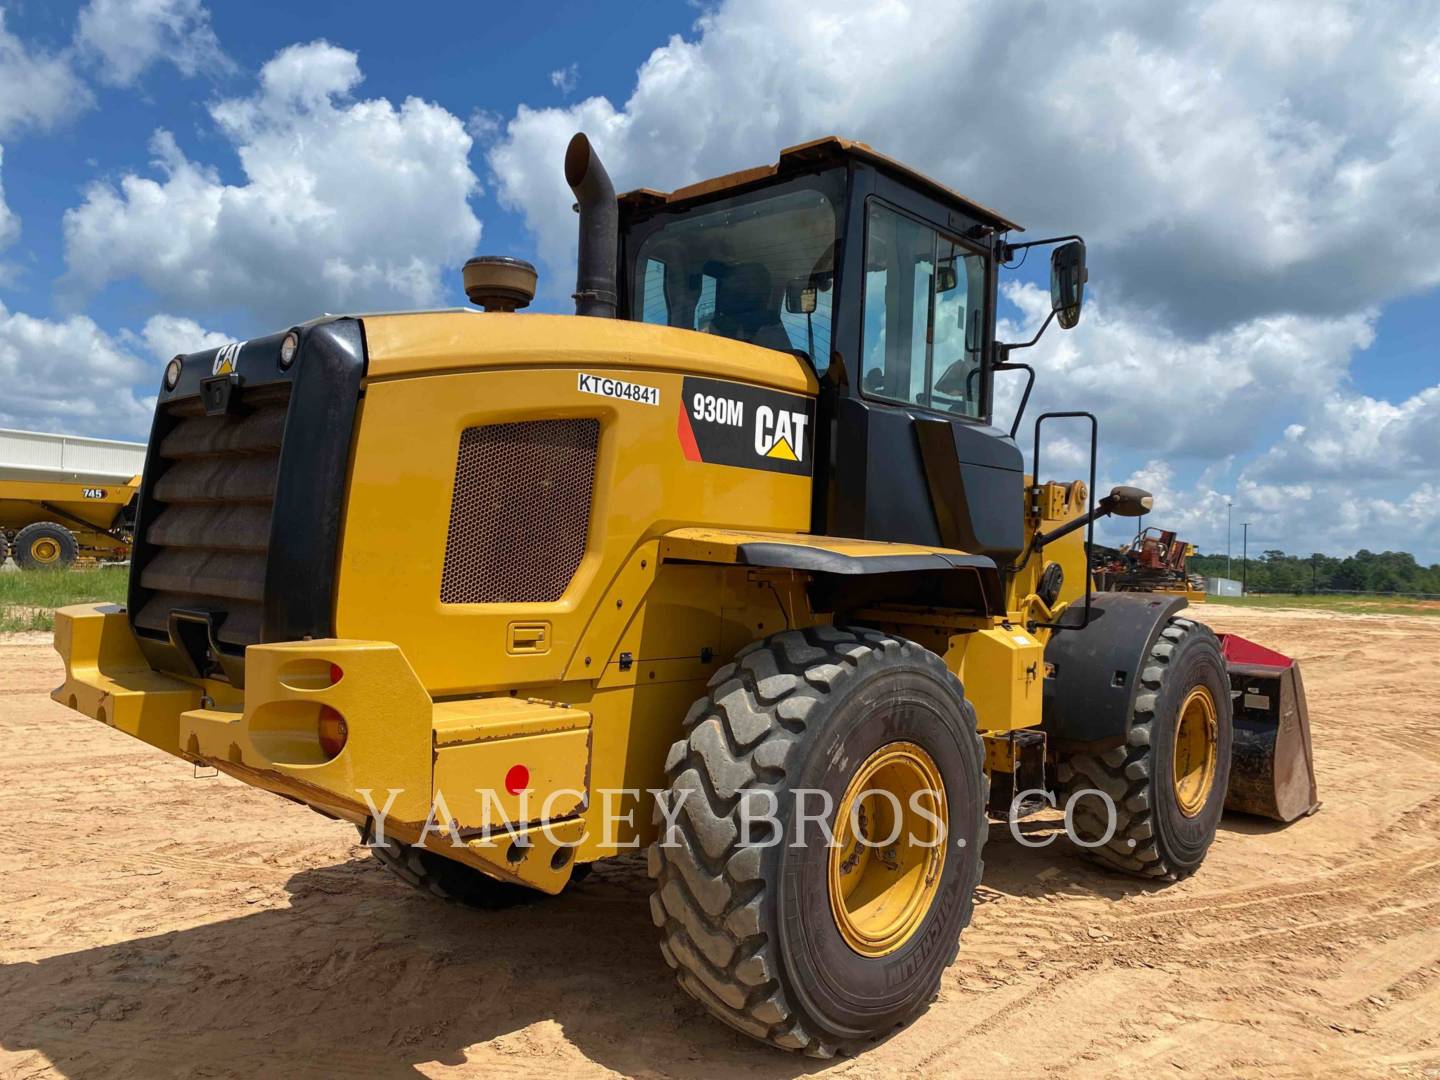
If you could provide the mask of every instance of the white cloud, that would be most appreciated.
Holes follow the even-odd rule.
[[[200,0],[91,0],[78,15],[75,40],[82,53],[95,61],[103,81],[120,86],[129,86],[153,63],[166,60],[187,77],[205,70],[215,73],[229,73],[234,65],[223,52],[212,28],[209,13]]]
[[[0,252],[9,247],[18,239],[21,229],[21,223],[19,217],[12,212],[5,199],[3,180],[3,175],[0,175]],[[0,169],[3,169],[3,147],[0,147]]]
[[[1155,494],[1155,513],[1144,522],[1173,530],[1208,551],[1225,550],[1226,502],[1233,502],[1234,550],[1239,557],[1241,523],[1251,522],[1252,547],[1345,554],[1359,548],[1410,550],[1424,560],[1440,560],[1440,542],[1433,538],[1440,508],[1428,504],[1440,454],[1440,385],[1421,391],[1397,405],[1355,392],[1348,377],[1356,356],[1374,342],[1374,312],[1330,319],[1278,314],[1251,319],[1197,341],[1187,341],[1140,313],[1107,305],[1102,294],[1089,296],[1081,323],[1071,332],[1050,331],[1034,349],[1014,355],[1035,365],[1039,377],[1027,416],[1051,409],[1089,408],[1100,418],[1100,493],[1115,483],[1135,484]],[[1041,461],[1047,478],[1082,476],[1089,451],[1076,437],[1085,429],[1057,424],[1046,429]],[[1000,324],[1001,338],[1029,339],[1048,310],[1048,294],[1030,285],[1008,290],[1025,316],[1019,325]],[[1023,375],[997,376],[997,416],[1007,424],[1018,401]],[[1129,539],[1135,522],[1112,519],[1096,530],[1107,543]]]
[[[193,319],[167,314],[159,314],[149,318],[138,335],[126,335],[131,339],[143,345],[151,355],[164,364],[178,354],[186,354],[219,347],[236,339],[222,332],[207,330]]]
[[[1236,0],[1159,7],[1139,0],[1047,7],[1040,18],[1026,5],[834,1],[820,13],[796,0],[727,0],[701,18],[692,40],[677,36],[651,54],[623,106],[595,97],[563,108],[519,109],[491,156],[502,201],[524,213],[552,270],[567,265],[575,238],[560,167],[565,141],[577,128],[588,131],[620,187],[667,187],[773,160],[778,148],[831,132],[861,138],[1045,233],[1079,231],[1090,239],[1095,280],[1107,283],[1118,301],[1162,310],[1191,336],[1279,310],[1322,315],[1354,311],[1440,283],[1440,83],[1440,7],[1287,1],[1261,5]]]
[[[0,384],[6,392],[0,396],[0,427],[58,431],[105,436],[144,438],[148,432],[163,366],[173,355],[211,348],[233,340],[229,335],[206,329],[192,319],[168,314],[153,315],[138,333],[126,329],[111,335],[84,314],[51,320],[11,311],[0,303]]]
[[[1185,340],[1149,314],[1108,304],[1104,292],[1089,293],[1080,325],[1066,333],[1054,325],[1034,348],[1014,353],[1014,358],[1031,363],[1039,374],[1029,413],[1084,407],[1100,415],[1103,442],[1112,451],[1137,450],[1206,460],[1263,448],[1287,417],[1301,417],[1326,406],[1342,393],[1354,351],[1369,347],[1374,337],[1374,312],[1364,312],[1335,318],[1274,314],[1247,320],[1197,340]],[[1002,320],[997,332],[1002,340],[1029,340],[1050,310],[1049,292],[1029,284],[1007,286],[1006,295],[1024,314],[1018,324]],[[997,416],[1009,419],[1018,401],[1023,375],[997,375]]]
[[[554,86],[567,96],[572,93],[578,84],[579,78],[579,63],[572,63],[566,67],[551,71],[549,77],[552,84]]]
[[[1364,395],[1344,394],[1328,400],[1303,422],[1288,426],[1282,437],[1250,470],[1258,478],[1281,481],[1315,477],[1333,480],[1359,481],[1435,477],[1440,471],[1440,385],[1427,388],[1397,404]]]
[[[5,28],[5,12],[0,8],[0,138],[9,138],[20,132],[53,128],[88,108],[92,100],[89,90],[74,72],[68,56],[31,48]]]
[[[1228,489],[1221,490],[1204,479],[1188,487],[1177,480],[1173,467],[1162,459],[1152,459],[1125,475],[1115,475],[1112,484],[1102,480],[1099,487],[1101,495],[1116,483],[1140,487],[1154,495],[1154,511],[1141,522],[1131,519],[1106,519],[1097,526],[1097,531],[1107,543],[1117,543],[1129,539],[1137,530],[1137,525],[1155,526],[1174,531],[1184,540],[1204,545],[1208,551],[1218,523],[1220,546],[1223,551]]]
[[[269,328],[328,311],[431,304],[453,289],[440,275],[473,253],[481,228],[467,201],[478,185],[467,159],[472,143],[461,120],[434,104],[410,97],[397,107],[385,99],[357,100],[351,95],[362,79],[356,54],[321,41],[285,48],[261,69],[258,90],[249,97],[225,99],[210,107],[211,116],[240,159],[245,182],[227,185],[214,167],[188,159],[169,132],[158,131],[151,142],[157,178],[126,174],[116,186],[100,182],[90,187],[82,204],[65,213],[66,285],[73,292],[89,293],[114,280],[136,276],[169,307],[192,311],[231,307],[246,309]]]
[[[1249,524],[1249,553],[1276,548],[1298,556],[1318,552],[1336,555],[1350,554],[1361,548],[1411,551],[1422,564],[1440,561],[1440,544],[1433,538],[1440,527],[1440,487],[1432,481],[1410,482],[1377,489],[1366,485],[1352,486],[1340,480],[1264,484],[1243,472],[1231,485],[1216,485],[1205,478],[1190,486],[1178,481],[1170,464],[1154,459],[1117,482],[1135,484],[1155,494],[1157,511],[1143,523],[1173,530],[1208,553],[1227,551],[1227,500],[1230,504],[1228,545],[1238,566],[1245,524]],[[1100,530],[1108,543],[1121,542],[1133,534],[1134,521],[1106,522]]]
[[[142,435],[147,429],[154,402],[137,395],[133,387],[152,373],[158,379],[159,367],[145,362],[88,318],[79,314],[62,320],[49,320],[11,311],[0,303],[0,384],[6,389],[0,400],[0,426],[108,435]]]
[[[503,128],[503,119],[499,114],[491,110],[478,107],[472,111],[466,123],[466,130],[475,142],[481,144],[487,144],[497,137]]]

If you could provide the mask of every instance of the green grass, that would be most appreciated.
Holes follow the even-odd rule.
[[[93,602],[125,603],[129,568],[118,565],[56,571],[12,572],[0,573],[0,633],[52,630],[54,609],[71,604]],[[1221,606],[1328,611],[1355,614],[1440,616],[1440,602],[1374,595],[1252,595],[1241,598],[1210,596],[1206,602]]]
[[[123,603],[126,597],[129,567],[121,566],[102,566],[79,569],[0,573],[0,632],[53,630],[55,609],[71,604],[90,602]]]
[[[1440,616],[1440,601],[1378,595],[1294,595],[1276,594],[1239,597],[1208,596],[1205,602],[1225,606],[1257,608],[1325,611],[1350,614],[1401,615]]]

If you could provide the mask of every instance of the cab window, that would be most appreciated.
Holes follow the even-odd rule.
[[[929,226],[872,200],[867,213],[862,366],[862,389],[867,396],[978,418],[983,417],[983,357],[985,260]]]
[[[720,335],[782,351],[804,353],[819,372],[829,364],[839,206],[843,197],[843,173],[837,172],[772,185],[753,192],[681,210],[662,212],[634,228],[631,288],[633,316],[645,321]]]

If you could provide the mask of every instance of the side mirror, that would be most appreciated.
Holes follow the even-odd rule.
[[[1140,517],[1150,512],[1153,507],[1153,497],[1150,492],[1135,487],[1125,486],[1117,486],[1112,489],[1109,495],[1101,499],[1097,508],[1118,517]]]
[[[1061,327],[1068,330],[1078,324],[1083,303],[1084,286],[1088,278],[1084,241],[1076,240],[1063,245],[1053,250],[1051,258],[1051,292],[1052,308]]]
[[[935,292],[940,293],[949,292],[958,286],[958,278],[956,268],[953,261],[943,262],[936,268],[935,279]]]
[[[818,308],[818,290],[813,278],[796,278],[787,283],[785,293],[785,310],[792,314],[813,314]]]

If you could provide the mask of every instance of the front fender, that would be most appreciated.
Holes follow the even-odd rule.
[[[1082,628],[1083,604],[1072,603],[1058,621],[1066,628],[1055,631],[1043,654],[1050,676],[1045,680],[1042,726],[1052,746],[1066,754],[1085,748],[1093,750],[1122,744],[1129,734],[1142,665],[1169,618],[1188,604],[1185,596],[1153,593],[1100,593],[1093,596],[1091,621]]]

